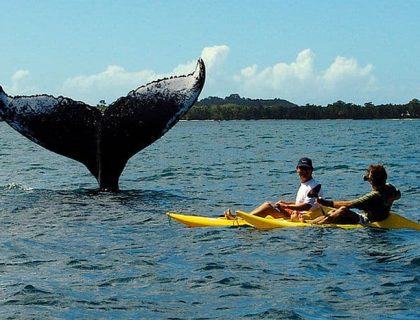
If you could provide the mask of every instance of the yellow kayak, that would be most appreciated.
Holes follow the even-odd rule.
[[[352,229],[366,227],[366,226],[370,227],[392,229],[405,229],[403,228],[420,230],[420,224],[396,214],[398,213],[391,212],[388,218],[382,221],[370,223],[364,225],[360,224],[326,224],[320,225],[316,224],[312,224],[310,220],[306,222],[294,222],[284,219],[275,219],[270,216],[264,218],[249,214],[242,211],[237,211],[237,216],[246,221],[256,228],[265,230],[277,228],[298,227],[333,227],[347,229]]]
[[[243,219],[239,218],[235,220],[229,220],[224,217],[209,217],[203,216],[189,215],[181,213],[173,212],[167,212],[166,215],[172,219],[186,225],[188,227],[232,227],[249,226],[253,226]],[[304,215],[306,219],[314,219],[322,214],[321,210],[319,209],[314,211],[308,212]],[[324,212],[327,212],[332,209],[324,207]]]
[[[245,220],[241,218],[234,220],[229,220],[224,217],[212,217],[192,215],[188,215],[180,213],[172,212],[166,212],[167,216],[174,220],[179,222],[189,227],[228,227],[249,226],[253,226]],[[323,214],[320,209],[314,211],[308,212],[304,215],[306,219],[313,219]],[[328,212],[331,208],[324,207],[324,212]]]
[[[189,227],[232,227],[247,226],[251,225],[243,219],[229,220],[224,217],[209,217],[203,216],[187,215],[179,213],[170,212],[165,213],[171,218]]]

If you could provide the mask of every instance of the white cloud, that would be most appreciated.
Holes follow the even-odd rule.
[[[283,62],[276,63],[275,65],[265,68],[259,71],[257,65],[243,68],[239,73],[234,76],[237,87],[237,92],[246,97],[263,98],[277,97],[284,98],[289,98],[313,88],[313,84],[316,80],[313,63],[314,56],[310,49],[305,49],[297,55],[296,60],[290,64]]]
[[[30,72],[28,70],[24,70],[20,69],[22,70],[18,70],[13,74],[12,79],[12,83],[14,84],[18,84],[19,81],[23,80],[29,76]]]
[[[207,78],[215,77],[214,76],[223,72],[223,65],[229,55],[230,49],[227,45],[217,45],[216,46],[206,47],[203,49],[200,56],[204,61],[206,68],[206,74]],[[185,64],[181,64],[176,67],[172,72],[174,75],[191,73],[194,69],[196,65],[197,61],[193,60]]]
[[[227,75],[225,71],[224,65],[228,57],[230,52],[230,48],[225,45],[216,45],[218,46],[207,47],[202,50],[201,56],[205,63],[206,67],[206,82],[201,96],[204,97],[209,95],[206,93],[217,92],[221,87],[224,89],[231,87],[231,76]]]
[[[346,81],[350,79],[366,79],[370,81],[373,80],[372,77],[373,65],[369,64],[362,68],[358,66],[358,64],[355,59],[338,56],[335,60],[321,76],[321,80],[323,81],[325,85],[336,85],[342,81]]]
[[[115,65],[109,65],[105,71],[91,75],[82,75],[67,79],[64,83],[62,90],[66,95],[95,104],[100,100],[106,100],[107,102],[111,102],[115,99],[142,85],[154,80],[160,76],[151,70],[146,70],[135,72],[126,71],[123,67]]]
[[[333,62],[323,70],[317,70],[315,62],[315,55],[311,49],[305,49],[298,53],[294,61],[288,62],[280,61],[271,66],[262,68],[255,64],[251,64],[239,70],[227,72],[228,67],[227,63],[230,52],[230,48],[226,45],[216,45],[203,48],[201,55],[206,65],[206,83],[201,98],[211,95],[223,97],[232,93],[237,93],[244,97],[257,98],[283,98],[299,104],[312,103],[326,104],[338,100],[362,103],[366,101],[372,101],[371,97],[378,94],[379,90],[375,86],[374,68],[371,63],[361,67],[356,59],[337,56]],[[194,71],[197,61],[195,59],[188,62],[179,64],[170,72],[162,74],[152,70],[128,71],[124,67],[116,65],[108,65],[104,71],[89,75],[80,75],[65,80],[58,90],[60,94],[95,105],[101,100],[106,100],[109,104],[119,97],[140,86],[155,80],[174,75],[185,75]],[[28,70],[21,69],[16,71],[11,79],[11,86],[7,88],[11,94],[31,94],[38,93],[30,83],[30,74]]]
[[[296,61],[290,64],[284,63],[280,63],[276,64],[273,68],[273,79],[275,80],[278,78],[288,81],[291,79],[295,79],[301,81],[305,81],[313,77],[313,65],[314,55],[310,49],[306,49],[301,52],[297,55]]]
[[[243,76],[245,78],[250,78],[255,76],[258,68],[256,64],[252,65],[254,66],[247,67],[243,69],[240,72],[242,77]],[[238,81],[240,81],[240,78],[238,78]]]
[[[216,70],[220,70],[229,55],[230,49],[228,46],[224,45],[216,45],[218,46],[207,47],[202,50],[202,52],[201,56],[205,62],[207,67],[209,71]]]
[[[30,84],[31,80],[30,78],[30,74],[29,70],[21,69],[19,69],[12,75],[11,80],[11,86],[5,86],[5,89],[8,94],[13,95],[27,95],[34,94],[36,91],[36,87]]]
[[[165,74],[159,74],[152,70],[146,70],[131,72],[118,65],[110,65],[102,72],[90,75],[82,75],[70,78],[65,81],[61,90],[65,95],[94,104],[101,100],[106,100],[109,104],[119,97],[140,86],[148,83],[152,81],[173,75],[184,75],[192,73],[195,69],[198,60],[192,60],[190,62],[176,66],[172,71]],[[210,85],[215,82],[215,77],[220,77],[223,72],[223,64],[229,53],[229,47],[222,45],[217,46],[205,47],[202,51],[201,56],[205,62],[207,74],[206,81],[206,85]]]
[[[280,62],[274,65],[259,71],[257,65],[253,65],[242,69],[234,78],[237,84],[237,92],[246,97],[275,97],[284,98],[300,104],[307,103],[314,103],[327,100],[332,102],[336,99],[353,99],[360,96],[373,89],[375,81],[373,74],[373,66],[369,64],[361,68],[355,59],[338,56],[335,60],[325,71],[317,72],[315,66],[315,54],[309,49],[305,49],[299,53],[294,61],[290,63]]]
[[[355,59],[338,56],[332,64],[322,73],[317,77],[320,85],[318,89],[320,93],[326,93],[323,95],[319,94],[324,100],[329,96],[335,99],[332,100],[343,100],[349,102],[357,102],[361,103],[362,98],[365,102],[371,100],[370,96],[376,91],[376,80],[373,71],[373,65],[371,64],[361,67]]]

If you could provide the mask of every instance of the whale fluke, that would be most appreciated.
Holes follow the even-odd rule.
[[[189,75],[167,78],[155,81],[131,91],[124,97],[118,99],[103,110],[66,97],[54,97],[50,95],[20,96],[11,97],[6,94],[0,86],[0,116],[13,128],[26,137],[49,150],[83,163],[97,179],[100,189],[114,191],[119,191],[118,180],[129,158],[158,139],[179,121],[197,100],[205,81],[205,64],[200,58],[195,71]]]

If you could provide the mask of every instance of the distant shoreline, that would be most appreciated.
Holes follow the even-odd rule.
[[[417,99],[413,99],[406,104],[387,104],[375,105],[371,102],[360,105],[339,101],[325,106],[310,104],[304,106],[300,106],[283,99],[255,99],[243,98],[236,94],[233,94],[225,98],[211,97],[198,101],[188,112],[183,118],[185,120],[260,120],[264,119],[281,120],[322,120],[351,119],[358,120],[381,119],[420,119],[420,101]]]

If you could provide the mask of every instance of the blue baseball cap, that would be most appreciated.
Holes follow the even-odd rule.
[[[298,162],[297,167],[309,167],[307,168],[313,169],[312,162],[312,160],[311,159],[304,157],[306,158],[301,158]]]

